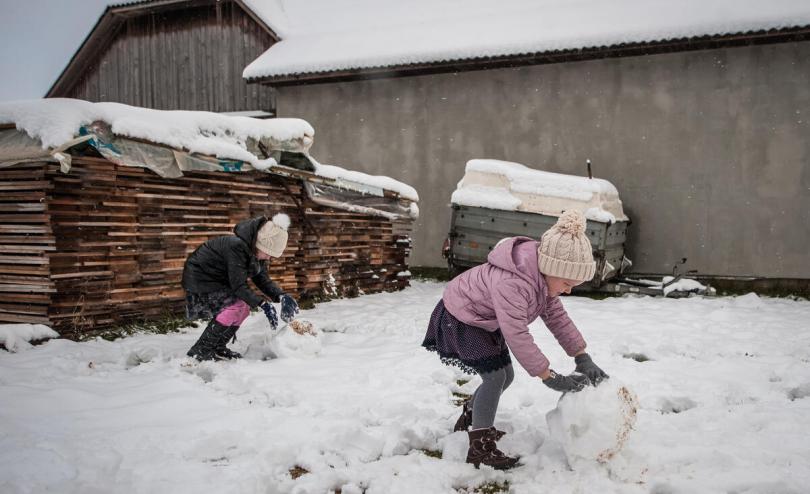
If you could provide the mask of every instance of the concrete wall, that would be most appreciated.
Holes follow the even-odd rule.
[[[585,159],[592,159],[595,176],[609,180],[618,188],[631,221],[628,248],[635,272],[666,273],[682,257],[688,258],[687,267],[708,275],[810,278],[810,42],[800,42],[436,75],[279,88],[278,115],[303,117],[317,129],[312,154],[324,163],[333,163],[373,174],[388,175],[417,187],[422,215],[417,224],[412,265],[444,265],[439,252],[449,226],[449,198],[469,158],[491,158],[514,161],[548,171],[585,175]]]

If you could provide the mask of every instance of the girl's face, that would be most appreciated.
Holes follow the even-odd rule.
[[[544,275],[547,284],[549,296],[555,297],[564,293],[570,295],[571,289],[583,283],[580,281],[573,280]]]
[[[261,249],[256,249],[256,258],[259,260],[268,260],[272,257],[270,255],[260,250]]]

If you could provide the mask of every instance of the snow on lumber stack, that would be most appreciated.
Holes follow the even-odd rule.
[[[210,112],[194,111],[163,111],[130,106],[117,103],[93,103],[81,100],[57,98],[0,103],[0,124],[13,124],[33,138],[41,141],[43,148],[58,148],[77,136],[81,127],[99,121],[109,124],[114,134],[125,137],[140,139],[199,154],[244,161],[259,169],[265,169],[276,164],[272,158],[261,159],[247,150],[246,143],[250,138],[258,140],[268,138],[282,142],[296,141],[303,152],[311,146],[315,131],[310,124],[300,119],[258,119],[240,116],[228,116]]]
[[[5,325],[0,325],[0,344],[3,344],[6,349],[11,352],[16,352],[30,346],[28,342],[43,340],[53,338],[58,338],[59,334],[49,327],[41,324],[7,324]]]
[[[617,189],[609,181],[548,172],[532,169],[517,163],[496,160],[474,159],[467,163],[464,177],[459,183],[451,198],[452,203],[461,205],[511,211],[521,211],[555,216],[559,216],[563,211],[573,209],[581,211],[590,220],[606,223],[627,220]]]
[[[163,111],[136,107],[115,103],[95,103],[72,99],[50,98],[46,99],[0,103],[0,125],[14,125],[55,156],[57,152],[76,144],[74,140],[96,122],[105,122],[114,135],[124,138],[143,140],[180,151],[227,160],[241,161],[256,169],[272,171],[279,163],[272,157],[255,155],[267,151],[286,151],[305,154],[311,166],[307,171],[350,189],[382,196],[385,189],[411,201],[418,201],[418,195],[414,187],[385,176],[374,176],[331,165],[322,165],[307,154],[314,137],[314,128],[304,120],[293,118],[262,119],[198,111]],[[144,164],[128,162],[127,155],[116,154],[114,158],[104,155],[119,164],[139,166]],[[170,176],[175,177],[183,174],[179,172]],[[102,145],[100,151],[108,151]],[[0,165],[3,154],[0,149]]]
[[[395,192],[404,198],[416,202],[419,200],[417,191],[410,185],[398,181],[386,176],[381,176],[371,175],[360,172],[345,169],[337,166],[321,164],[313,161],[315,165],[315,173],[319,176],[336,180],[344,180],[367,185]]]

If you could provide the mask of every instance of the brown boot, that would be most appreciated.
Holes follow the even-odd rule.
[[[519,458],[507,456],[497,448],[496,442],[496,438],[498,431],[493,427],[483,429],[475,429],[468,432],[469,440],[469,447],[466,462],[472,464],[477,468],[482,464],[487,465],[499,470],[506,470],[514,467],[517,465]]]
[[[454,432],[467,431],[472,425],[473,417],[472,402],[472,398],[465,400],[462,408],[462,412],[457,421],[454,427]],[[495,440],[498,441],[507,433],[496,429],[496,433]]]
[[[454,432],[467,431],[472,424],[472,399],[470,398],[463,403],[462,412],[456,423],[454,427]]]

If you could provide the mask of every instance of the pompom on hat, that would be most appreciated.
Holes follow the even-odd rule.
[[[290,219],[286,214],[280,213],[274,216],[271,220],[266,222],[259,230],[257,234],[256,245],[257,249],[273,257],[280,257],[286,247],[288,239],[288,229],[290,225]]]
[[[550,276],[583,282],[591,280],[595,273],[596,264],[593,259],[591,243],[585,234],[586,220],[582,213],[578,211],[570,210],[563,213],[559,218],[556,224],[543,234],[538,249],[538,266],[541,273]]]

